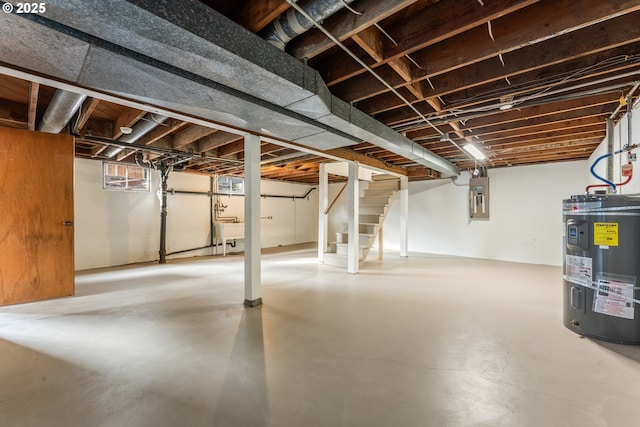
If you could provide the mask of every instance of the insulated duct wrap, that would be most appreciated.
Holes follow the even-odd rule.
[[[313,27],[313,23],[294,9],[292,8],[273,21],[266,27],[262,34],[264,39],[281,50],[285,49],[287,43],[294,38],[304,33]],[[320,22],[342,9],[345,5],[353,2],[355,0],[310,0],[310,1],[300,1],[300,7],[306,11],[313,19]]]
[[[196,0],[182,0],[178,3],[166,0],[48,0],[46,19],[29,15],[0,14],[0,50],[3,64],[0,71],[20,77],[19,69],[65,81],[91,91],[125,98],[149,106],[223,124],[244,131],[278,138],[318,150],[328,150],[367,141],[449,176],[459,174],[459,168],[347,103],[333,96],[316,71],[286,53],[266,46],[266,41]],[[15,49],[15,38],[39,40],[27,52]],[[59,61],[59,51],[68,52],[63,63]]]

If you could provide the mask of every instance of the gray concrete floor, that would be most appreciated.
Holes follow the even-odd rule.
[[[616,345],[580,337],[561,326],[561,268],[419,254],[403,259],[389,254],[383,264],[373,261],[358,275],[349,275],[337,268],[317,265],[314,249],[296,248],[292,251],[268,254],[263,259],[263,307],[243,309],[243,258],[236,256],[172,261],[164,266],[149,264],[77,273],[77,297],[0,308],[0,426],[523,426],[636,426],[640,421],[640,347]]]

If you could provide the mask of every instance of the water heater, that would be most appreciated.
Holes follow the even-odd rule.
[[[640,275],[640,198],[618,195],[577,195],[563,201],[563,213],[564,231],[563,322],[566,327],[582,335],[619,343],[640,344],[640,289],[636,280]]]

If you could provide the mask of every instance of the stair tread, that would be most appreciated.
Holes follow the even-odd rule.
[[[345,246],[349,244],[347,243],[336,243],[337,247],[339,245]],[[366,248],[369,246],[367,245],[359,245],[359,248]]]

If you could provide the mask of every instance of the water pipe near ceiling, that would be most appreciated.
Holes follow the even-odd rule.
[[[622,96],[621,101],[614,111],[607,119],[607,137],[609,150],[613,149],[613,121],[623,106],[627,106],[628,133],[627,142],[623,149],[614,152],[612,151],[601,156],[596,159],[590,168],[590,174],[605,184],[591,185],[587,186],[585,190],[587,194],[591,188],[602,187],[611,187],[613,193],[615,194],[618,186],[622,186],[629,183],[633,174],[633,168],[630,158],[627,164],[622,167],[623,176],[627,176],[627,179],[621,183],[615,184],[612,179],[613,171],[613,164],[612,160],[613,156],[622,153],[626,151],[631,158],[631,150],[640,147],[640,144],[632,144],[632,126],[633,94],[640,86],[640,82],[636,82],[625,98]],[[595,171],[595,167],[603,159],[609,159],[607,166],[607,178],[600,177]]]
[[[590,173],[597,179],[605,183],[603,184],[590,185],[585,188],[585,192],[588,193],[591,188],[604,187],[611,187],[613,193],[616,194],[617,187],[627,185],[630,181],[633,174],[633,168],[630,160],[626,165],[623,166],[623,175],[627,177],[625,181],[617,184],[608,179],[602,177],[595,172],[596,165],[601,161],[605,159],[611,158],[616,155],[626,152],[629,154],[633,150],[640,147],[640,144],[635,144],[633,145],[625,145],[625,147],[612,153],[607,153],[598,157],[590,167]]]

